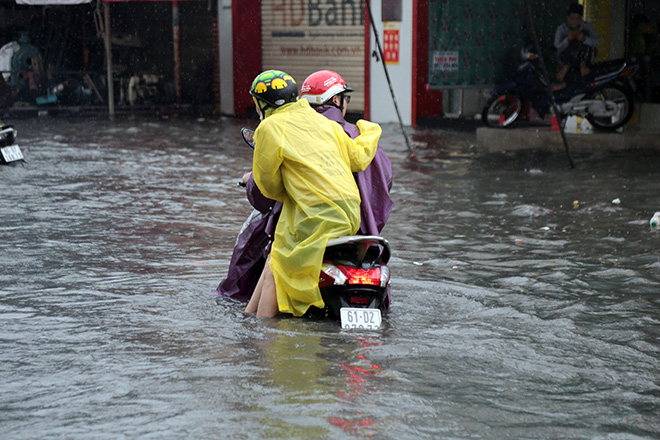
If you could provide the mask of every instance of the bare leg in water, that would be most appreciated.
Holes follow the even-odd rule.
[[[245,313],[256,313],[258,318],[265,317],[275,317],[279,312],[277,301],[276,291],[274,279],[271,271],[270,270],[270,256],[267,260],[254,292],[245,310]]]

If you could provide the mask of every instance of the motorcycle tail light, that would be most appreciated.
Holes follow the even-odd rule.
[[[380,287],[387,287],[388,284],[390,279],[390,271],[388,266],[382,266],[380,272],[381,272],[380,283]]]
[[[347,278],[347,284],[377,285],[377,286],[381,285],[381,268],[374,268],[366,270],[358,268],[348,267],[342,266],[341,270]]]
[[[625,77],[631,75],[636,70],[631,68],[624,71],[618,76],[621,77]]]
[[[351,296],[349,300],[350,304],[364,305],[366,306],[369,302],[369,298],[365,296]]]
[[[330,285],[340,285],[345,284],[348,278],[344,274],[340,269],[333,265],[327,263],[323,263],[321,272],[319,280],[319,286],[324,287]]]

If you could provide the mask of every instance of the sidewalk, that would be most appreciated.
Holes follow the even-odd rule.
[[[560,133],[551,131],[550,127],[533,127],[501,129],[482,127],[477,128],[477,144],[480,150],[487,153],[526,150],[551,150],[564,149],[564,144]],[[595,132],[587,134],[572,134],[566,133],[567,140],[571,151],[578,152],[590,152],[596,150],[620,150],[651,149],[660,150],[660,123],[657,131],[645,131],[629,128],[622,133]]]
[[[647,149],[660,150],[660,106],[655,104],[641,106],[634,118],[619,132],[594,131],[590,133],[566,133],[567,140],[571,151],[578,152],[590,152],[598,150],[618,151],[623,150],[642,150]],[[522,125],[518,127],[503,129],[483,127],[477,127],[477,144],[480,150],[487,153],[526,150],[550,150],[563,149],[564,145],[560,132],[552,132],[548,119],[547,125],[527,126]]]

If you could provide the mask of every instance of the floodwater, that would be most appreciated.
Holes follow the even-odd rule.
[[[393,162],[395,209],[383,234],[392,242],[393,303],[380,331],[342,331],[336,322],[295,319],[260,320],[242,313],[242,303],[208,296],[225,273],[237,232],[250,209],[236,181],[250,168],[251,152],[240,140],[239,126],[255,121],[126,119],[115,121],[41,118],[14,122],[28,165],[0,168],[0,439],[310,439],[469,439],[647,439],[660,438],[660,232],[650,232],[648,221],[660,205],[658,154],[617,153],[575,157],[576,169],[570,170],[563,151],[544,155],[484,156],[476,152],[474,133],[410,129],[416,155],[409,159],[397,125],[386,125],[381,143]]]

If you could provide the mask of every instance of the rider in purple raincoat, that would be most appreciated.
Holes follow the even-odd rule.
[[[236,242],[227,275],[213,293],[217,295],[230,297],[243,301],[249,300],[262,272],[265,261],[270,251],[270,245],[283,204],[267,198],[261,194],[250,172],[244,176],[248,200],[255,209],[245,222]],[[372,162],[366,170],[355,174],[356,181],[361,197],[361,222],[359,235],[379,235],[385,224],[393,207],[393,203],[389,195],[392,182],[392,169],[390,161],[379,146]],[[339,74],[326,70],[313,73],[306,79],[301,88],[301,98],[306,98],[317,111],[329,119],[339,123],[352,139],[360,134],[356,125],[347,122],[344,118],[350,97],[347,93],[353,91]],[[389,291],[384,306],[389,307]]]

